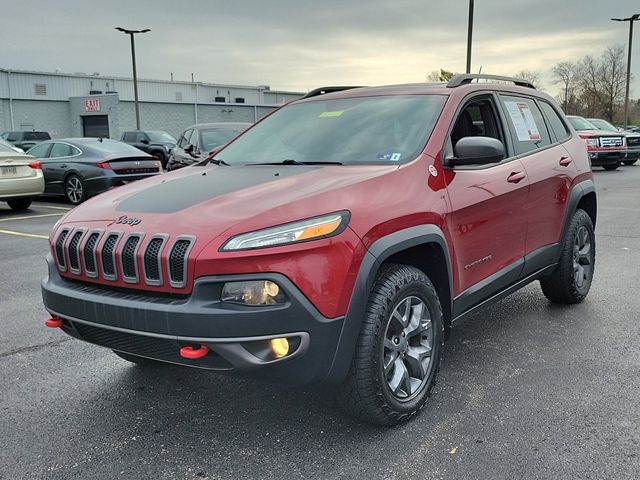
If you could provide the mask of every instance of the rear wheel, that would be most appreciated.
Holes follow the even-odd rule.
[[[637,161],[639,159],[635,159],[633,160],[626,160],[622,163],[624,163],[624,165],[629,166],[634,165]]]
[[[30,206],[32,202],[32,198],[18,198],[20,199],[15,199],[7,200],[7,203],[12,210],[19,211],[27,210]]]
[[[621,165],[621,162],[619,161],[614,164],[607,165],[603,165],[604,170],[611,171],[618,169]]]
[[[593,223],[586,211],[578,209],[573,216],[566,234],[562,242],[559,262],[555,270],[549,276],[541,278],[540,282],[544,295],[552,302],[562,304],[573,304],[581,302],[587,296],[593,277],[595,265],[595,237]]]
[[[87,197],[86,189],[84,184],[80,177],[72,173],[65,181],[65,193],[67,198],[72,204],[76,205],[83,202]]]
[[[113,352],[119,357],[129,362],[142,366],[157,366],[162,363],[158,361],[126,353],[113,350]]]
[[[369,422],[386,425],[393,425],[408,420],[421,410],[429,398],[439,368],[444,338],[442,311],[438,296],[429,278],[421,271],[415,268],[401,265],[385,265],[379,274],[371,292],[349,373],[339,392],[338,400],[348,414]]]

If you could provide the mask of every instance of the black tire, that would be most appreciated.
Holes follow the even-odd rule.
[[[562,304],[574,304],[583,301],[587,295],[591,285],[595,268],[596,244],[593,223],[586,211],[578,209],[571,219],[568,229],[560,247],[561,251],[559,262],[555,270],[549,275],[540,279],[543,294],[553,303]],[[586,264],[587,260],[582,258],[580,254],[582,248],[576,249],[580,241],[578,235],[588,234],[589,248],[589,267],[587,273]],[[581,274],[580,265],[585,271]],[[580,284],[579,278],[582,278],[582,284]]]
[[[367,422],[390,426],[409,420],[423,408],[431,394],[439,368],[443,349],[444,336],[442,308],[434,286],[422,271],[410,266],[389,264],[383,266],[378,274],[370,295],[348,375],[338,391],[337,399],[341,407],[350,415]],[[420,369],[424,374],[420,384],[411,395],[399,389],[407,398],[401,398],[392,392],[389,377],[395,377],[397,361],[406,362],[405,355],[412,358],[407,349],[424,348],[420,343],[416,348],[409,345],[416,338],[408,335],[404,338],[404,352],[399,354],[400,346],[390,361],[386,355],[393,316],[401,306],[413,299],[425,307],[430,318],[431,346],[427,372],[422,362],[428,357],[419,357]],[[411,391],[412,371],[405,362],[404,371],[407,375],[405,389]],[[407,310],[407,323],[414,318],[414,311],[409,303]],[[417,323],[422,324],[422,315]],[[422,331],[419,341],[423,342]],[[385,373],[385,361],[388,365]]]
[[[29,209],[32,202],[32,198],[19,198],[15,199],[7,200],[7,203],[12,210],[17,211],[23,211]]]
[[[113,352],[119,357],[129,362],[133,363],[137,365],[148,367],[154,366],[158,366],[163,363],[158,361],[126,353],[113,350]]]
[[[167,158],[164,152],[157,150],[159,151],[153,151],[151,154],[155,159],[160,161],[162,165],[163,170],[165,170],[167,166]]]
[[[64,187],[65,195],[69,202],[75,205],[77,205],[85,201],[88,197],[85,185],[83,181],[79,176],[75,174],[70,174],[65,180]]]
[[[627,166],[631,166],[634,165],[637,161],[639,159],[636,159],[632,160],[626,160],[622,163]]]
[[[603,165],[603,169],[608,171],[612,171],[618,169],[621,165],[622,162],[618,161],[617,163],[609,165]]]

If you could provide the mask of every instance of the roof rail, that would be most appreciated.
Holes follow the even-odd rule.
[[[513,82],[515,85],[535,89],[535,86],[530,82],[526,80],[518,78],[504,76],[483,74],[455,74],[447,84],[447,88],[454,88],[463,85],[469,84],[474,80],[480,79],[487,80],[495,80],[507,82]]]
[[[304,99],[314,97],[326,94],[357,88],[362,88],[362,86],[328,86],[324,87],[317,88],[309,92],[301,98]]]

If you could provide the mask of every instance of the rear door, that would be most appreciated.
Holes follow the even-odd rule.
[[[29,150],[28,154],[41,161],[43,174],[45,182],[45,194],[50,194],[61,193],[58,189],[59,186],[52,182],[53,177],[54,175],[52,166],[48,157],[50,151],[53,143],[48,142],[39,144]]]
[[[54,142],[49,152],[45,163],[48,171],[48,181],[51,185],[51,189],[56,193],[64,193],[64,181],[69,172],[78,170],[77,162],[81,152],[76,148],[69,144],[61,142]]]
[[[499,163],[481,166],[455,166],[447,188],[453,213],[448,219],[454,249],[453,260],[458,277],[454,279],[454,316],[458,315],[516,281],[521,273],[525,248],[527,220],[525,210],[529,184],[523,165],[511,152],[508,130],[504,126],[494,94],[473,95],[458,113],[446,148],[453,148],[459,139],[470,136],[485,136],[498,139],[505,145],[508,158]]]
[[[578,173],[575,164],[562,143],[570,138],[569,130],[551,105],[543,100],[537,101],[531,97],[508,95],[500,95],[500,102],[506,118],[515,151],[522,161],[530,184],[528,200],[526,204],[527,220],[527,232],[525,250],[527,257],[525,275],[533,272],[552,263],[563,225],[567,202],[573,177]],[[552,129],[554,124],[557,132]]]

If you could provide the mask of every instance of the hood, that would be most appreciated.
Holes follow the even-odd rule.
[[[362,204],[363,199],[371,196],[372,189],[368,182],[397,169],[396,165],[372,166],[195,166],[114,188],[73,209],[64,219],[64,223],[77,222],[95,223],[110,226],[123,216],[138,219],[135,230],[199,235],[212,239],[235,226],[244,232],[341,210],[349,210],[351,204]],[[360,188],[353,188],[353,184],[360,184]]]

